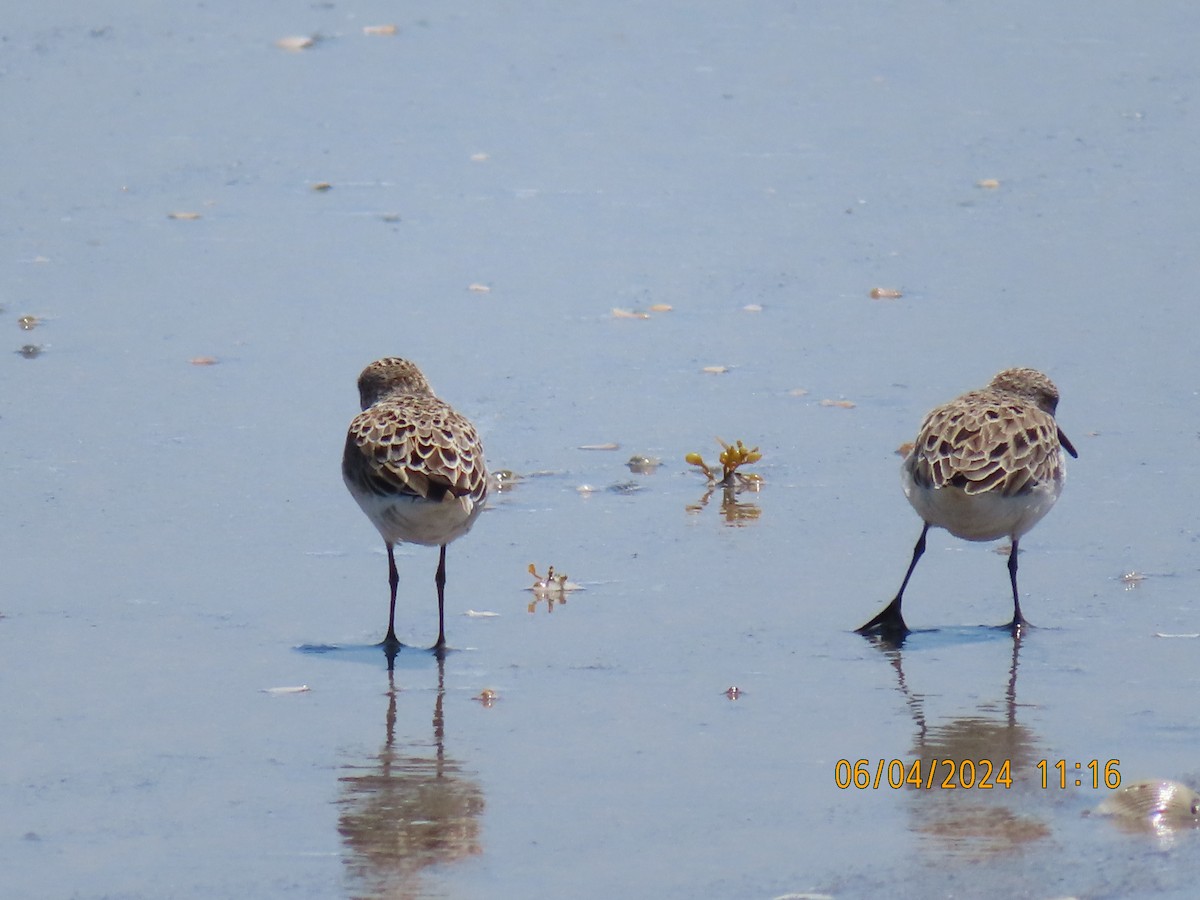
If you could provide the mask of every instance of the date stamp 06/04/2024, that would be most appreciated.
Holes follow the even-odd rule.
[[[839,759],[834,766],[835,785],[841,789],[897,789],[908,788],[960,790],[1010,789],[1014,782],[1012,760],[930,758],[932,759],[863,759],[853,760]],[[1033,767],[1039,775],[1041,789],[1066,789],[1070,787],[1116,790],[1121,784],[1120,759],[1074,761],[1063,759],[1055,760],[1041,759]]]

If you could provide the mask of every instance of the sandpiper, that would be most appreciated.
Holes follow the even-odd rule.
[[[932,410],[924,419],[914,445],[902,464],[902,482],[907,499],[925,522],[898,594],[881,612],[857,630],[861,633],[877,632],[889,637],[902,637],[909,632],[901,614],[902,595],[923,552],[929,528],[936,526],[969,541],[991,541],[1006,537],[1011,539],[1008,561],[1013,600],[1013,617],[1008,626],[1016,636],[1028,624],[1021,613],[1017,585],[1018,539],[1044,517],[1059,497],[1065,480],[1065,451],[1075,458],[1077,453],[1054,419],[1060,393],[1048,377],[1031,368],[1011,368],[998,373],[984,389],[970,392]]]
[[[389,564],[390,603],[389,624],[383,647],[393,649],[400,647],[394,627],[398,574],[394,556],[394,545],[403,542],[440,547],[436,580],[439,614],[438,642],[431,648],[439,653],[445,648],[444,603],[446,545],[469,530],[485,504],[488,481],[481,442],[472,423],[436,396],[418,367],[405,359],[391,357],[372,362],[359,374],[358,385],[362,410],[349,425],[342,463],[343,479],[351,494],[379,532],[386,545]]]

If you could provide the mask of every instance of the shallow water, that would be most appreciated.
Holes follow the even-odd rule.
[[[1200,14],[1191,4],[808,4],[606,4],[587,10],[538,4],[386,5],[210,4],[166,7],[62,3],[12,10],[3,28],[0,111],[6,124],[0,335],[41,355],[6,354],[0,405],[6,550],[0,572],[0,884],[6,897],[682,897],[1191,896],[1200,870],[1200,834],[1132,834],[1088,813],[1107,792],[1072,784],[1113,759],[1123,779],[1170,778],[1200,786],[1195,653],[1197,633],[1195,305],[1196,49]],[[386,626],[386,556],[341,483],[337,464],[362,365],[390,353],[417,360],[441,394],[478,422],[492,466],[524,474],[448,552],[448,659],[404,649],[391,676],[377,642]],[[1017,363],[1045,369],[1061,388],[1060,423],[1080,451],[1058,508],[1021,542],[1022,608],[1037,627],[1019,643],[992,628],[1011,613],[1004,556],[934,531],[905,601],[912,638],[893,651],[851,633],[895,593],[920,525],[900,494],[896,450],[931,407]],[[1011,788],[838,788],[839,760],[1009,759]],[[763,491],[726,499],[682,460],[690,450],[715,460],[717,436],[761,447]],[[398,631],[415,646],[435,639],[434,551],[403,548]],[[528,563],[565,572],[584,589],[530,611]],[[624,467],[635,452],[664,460],[649,476]],[[323,38],[300,53],[273,44],[297,33]],[[364,36],[361,27],[395,21],[396,36]],[[669,304],[645,320],[611,314]]]

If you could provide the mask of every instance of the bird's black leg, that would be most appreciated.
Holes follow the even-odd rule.
[[[889,636],[903,636],[910,632],[901,615],[902,596],[919,560],[925,551],[927,533],[930,527],[929,523],[924,523],[923,528],[914,548],[912,558],[897,595],[882,611],[855,631],[864,634],[877,630],[882,634]]]
[[[1021,629],[1031,627],[1024,618],[1020,609],[1017,583],[1018,557],[1018,539],[1013,538],[1007,565],[1009,571],[1013,597],[1014,612],[1012,621],[1005,627],[1011,630],[1014,635],[1020,635]]]
[[[389,567],[390,605],[388,631],[382,645],[386,648],[398,648],[400,644],[394,629],[394,620],[398,582],[398,573],[394,557],[394,545],[388,541],[387,548]]]
[[[435,578],[438,596],[439,618],[439,633],[437,642],[432,649],[440,654],[444,651],[446,644],[444,628],[444,589],[446,578],[445,566],[446,552],[446,545],[442,544],[440,548],[439,563]]]

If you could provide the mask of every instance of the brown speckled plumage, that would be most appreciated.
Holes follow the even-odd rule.
[[[1062,476],[1059,431],[1054,418],[1059,392],[1046,376],[1032,369],[1009,369],[996,375],[987,388],[965,394],[931,411],[925,418],[908,461],[914,482],[923,487],[957,487],[972,495],[995,491],[1005,496],[1016,496]]]

